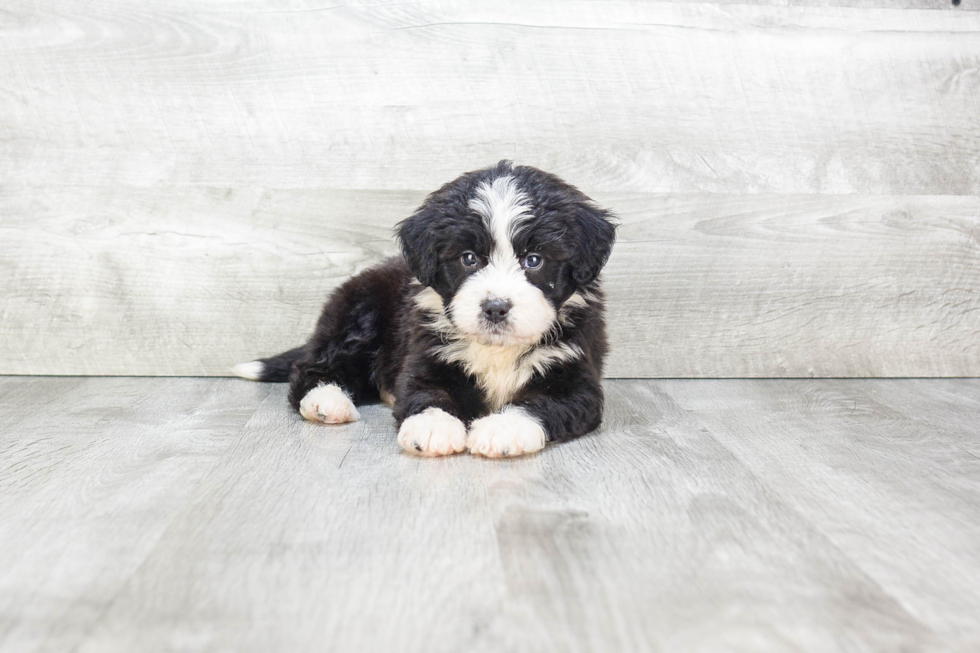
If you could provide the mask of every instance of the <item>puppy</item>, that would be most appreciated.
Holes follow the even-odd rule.
[[[602,420],[603,396],[600,380],[607,348],[603,296],[598,278],[613,246],[615,230],[610,213],[552,174],[503,161],[493,167],[465,174],[431,194],[414,214],[396,227],[404,255],[386,260],[346,281],[327,301],[311,339],[303,346],[279,355],[235,366],[233,373],[251,380],[289,382],[289,403],[307,420],[336,425],[360,419],[356,406],[380,399],[392,406],[399,427],[398,442],[406,451],[423,456],[440,456],[465,451],[487,457],[517,456],[541,450],[547,442],[567,441],[594,430]]]

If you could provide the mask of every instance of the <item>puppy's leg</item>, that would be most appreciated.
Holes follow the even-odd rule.
[[[366,386],[369,380],[367,371],[370,365],[367,352],[349,351],[338,351],[337,340],[343,338],[343,332],[323,340],[311,340],[307,346],[309,350],[294,364],[290,377],[289,402],[307,420],[329,424],[339,424],[358,420],[360,416],[354,404],[363,402],[369,390]]]
[[[445,365],[415,356],[406,366],[407,373],[403,373],[399,379],[397,396],[393,412],[399,424],[398,443],[409,453],[424,456],[440,456],[466,451],[466,424],[484,409],[482,396],[470,380],[462,373]]]
[[[377,390],[371,374],[382,340],[383,331],[386,327],[384,308],[366,273],[352,279],[336,291],[327,302],[320,317],[314,334],[304,347],[302,356],[293,364],[289,379],[289,402],[305,419],[330,424],[350,422],[360,418],[355,406],[377,398]]]
[[[472,454],[490,457],[518,456],[542,450],[546,443],[574,439],[595,429],[601,421],[603,406],[602,389],[596,374],[580,363],[573,362],[548,371],[545,375],[534,379],[501,411],[476,420],[471,424],[466,444]]]

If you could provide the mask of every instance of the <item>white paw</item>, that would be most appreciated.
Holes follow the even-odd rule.
[[[544,449],[546,438],[544,430],[539,422],[522,409],[511,407],[501,412],[484,417],[472,423],[467,442],[470,453],[493,458],[497,457],[516,456],[532,453]]]
[[[329,424],[339,424],[356,421],[360,418],[359,413],[350,399],[342,389],[334,384],[318,386],[307,393],[300,402],[300,413],[307,420]]]
[[[404,420],[398,433],[398,443],[408,452],[423,456],[440,456],[460,452],[466,450],[466,429],[464,424],[458,419],[436,407],[431,407],[422,412],[411,416]]]

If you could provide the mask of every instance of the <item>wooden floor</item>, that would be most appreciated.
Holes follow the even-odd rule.
[[[6,378],[0,378],[0,651],[559,651],[980,651],[980,380],[609,381],[607,418],[600,433],[526,459],[491,461],[464,456],[425,461],[400,452],[387,408],[367,406],[359,423],[335,428],[305,423],[286,408],[284,387],[213,378]]]

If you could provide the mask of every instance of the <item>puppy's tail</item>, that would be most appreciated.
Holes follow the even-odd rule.
[[[293,363],[302,357],[304,347],[300,346],[272,357],[238,364],[231,368],[231,372],[237,376],[254,381],[269,382],[284,382],[288,381]]]

